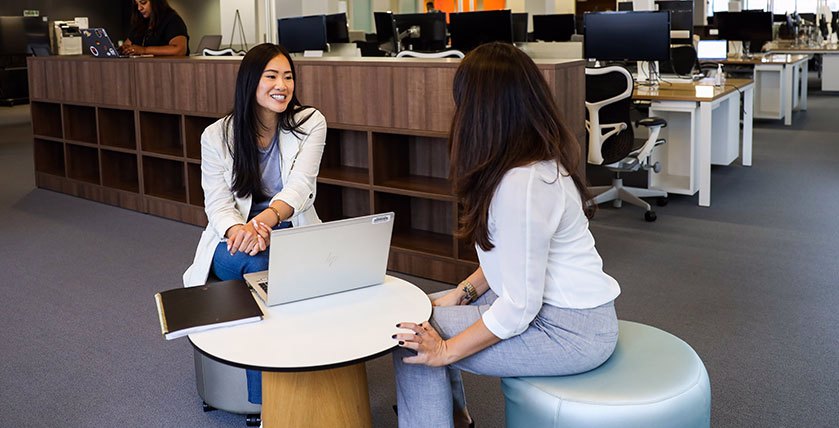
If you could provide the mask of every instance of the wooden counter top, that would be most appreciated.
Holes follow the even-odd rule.
[[[707,97],[703,98],[696,95],[696,86],[713,86],[713,79],[704,79],[693,82],[663,82],[656,86],[652,87],[636,85],[633,95],[634,99],[665,101],[705,101],[718,99],[753,83],[752,79],[736,79],[728,78],[723,87],[714,87],[714,93],[713,97]]]

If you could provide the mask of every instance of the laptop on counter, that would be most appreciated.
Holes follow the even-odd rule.
[[[153,55],[132,55],[132,56],[120,54],[117,48],[108,35],[107,31],[103,28],[90,28],[81,30],[84,51],[97,58],[117,58],[140,57],[150,57]]]
[[[384,283],[395,214],[389,212],[312,225],[272,231],[269,249],[269,270],[245,274],[244,279],[268,306],[272,306]]]

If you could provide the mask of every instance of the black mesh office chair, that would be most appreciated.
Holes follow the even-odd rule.
[[[670,53],[670,63],[674,73],[681,76],[691,76],[697,64],[697,53],[695,48],[691,45],[677,45],[671,46]]]
[[[658,197],[661,205],[666,202],[667,193],[661,190],[629,187],[624,187],[620,173],[651,169],[655,172],[660,171],[660,164],[651,164],[650,156],[654,147],[666,142],[659,138],[660,130],[667,125],[664,119],[653,117],[644,118],[637,121],[635,125],[646,127],[649,132],[649,138],[635,140],[633,125],[630,119],[631,97],[634,87],[632,75],[622,66],[610,66],[600,68],[586,68],[586,125],[588,141],[588,163],[603,166],[616,173],[611,186],[597,186],[589,189],[593,195],[592,203],[597,204],[612,201],[615,207],[620,207],[622,201],[644,208],[646,221],[656,221],[656,215],[649,203],[645,202],[641,197]]]

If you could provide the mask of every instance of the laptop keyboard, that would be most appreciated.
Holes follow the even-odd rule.
[[[268,291],[268,284],[267,280],[262,280],[264,281],[259,281],[258,284],[267,294]]]

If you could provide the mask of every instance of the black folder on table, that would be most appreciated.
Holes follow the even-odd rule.
[[[172,289],[155,294],[155,298],[162,332],[165,338],[169,340],[206,330],[258,321],[262,319],[264,314],[246,283],[241,280],[230,280],[201,286]]]

